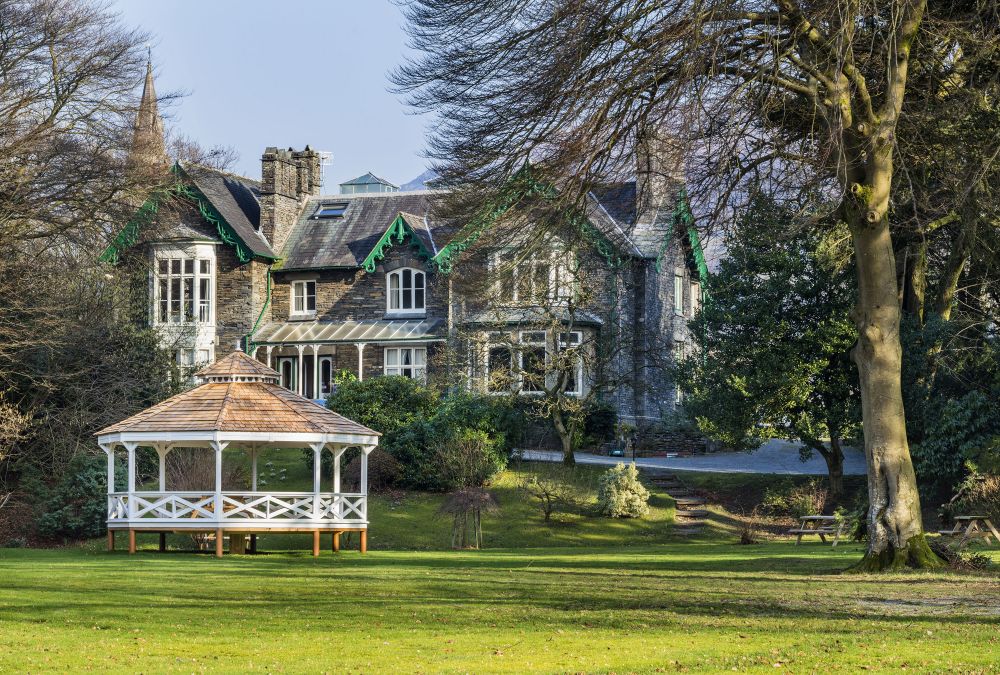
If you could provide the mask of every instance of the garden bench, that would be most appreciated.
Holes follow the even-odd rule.
[[[832,547],[836,547],[840,537],[843,533],[844,524],[843,521],[834,516],[814,515],[807,515],[799,518],[800,522],[799,527],[789,530],[789,534],[797,534],[796,545],[800,543],[804,535],[818,535],[823,543],[826,543],[826,535],[833,535],[834,539]]]
[[[949,537],[961,537],[957,547],[961,548],[972,539],[981,538],[989,545],[991,536],[996,538],[998,544],[1000,544],[1000,534],[988,517],[980,515],[964,515],[954,517],[955,525],[951,530],[939,530],[938,534]]]

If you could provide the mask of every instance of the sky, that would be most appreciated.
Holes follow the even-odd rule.
[[[339,183],[369,171],[399,185],[423,173],[428,162],[422,155],[427,118],[412,115],[398,95],[390,93],[387,75],[408,54],[400,9],[386,0],[115,0],[112,5],[127,25],[141,27],[152,34],[151,46],[157,92],[161,96],[170,92],[187,94],[163,110],[167,124],[206,147],[217,145],[232,146],[240,156],[232,171],[254,178],[260,177],[260,157],[265,147],[305,147],[334,153],[329,166],[324,167],[324,193],[336,193]]]

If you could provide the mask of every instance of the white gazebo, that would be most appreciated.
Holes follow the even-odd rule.
[[[222,555],[225,534],[250,534],[252,543],[259,532],[312,532],[314,556],[319,554],[321,532],[332,532],[334,550],[339,550],[340,533],[358,530],[362,553],[367,549],[367,458],[378,442],[378,433],[277,385],[279,373],[238,350],[197,373],[204,383],[96,433],[98,442],[108,457],[108,547],[113,551],[115,531],[124,530],[129,533],[129,553],[135,553],[135,532],[159,532],[162,550],[167,532],[214,532],[217,557]],[[258,491],[257,459],[262,450],[273,448],[310,448],[313,453],[313,488],[311,492]],[[167,455],[174,448],[199,448],[215,454],[215,490],[195,491],[168,491],[164,467]],[[222,474],[223,452],[243,449],[251,458],[251,491],[223,491]],[[139,490],[136,485],[136,448],[149,446],[159,455],[159,481],[157,490]],[[352,446],[362,450],[359,493],[341,492],[341,456]],[[115,491],[115,452],[121,447],[127,455],[128,480],[125,492]],[[324,450],[332,452],[334,469],[331,490],[321,490],[321,457]]]

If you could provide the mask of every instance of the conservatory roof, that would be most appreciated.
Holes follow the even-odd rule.
[[[443,322],[439,319],[412,319],[353,321],[337,322],[299,321],[271,323],[262,328],[253,339],[256,344],[267,345],[298,343],[309,343],[324,344],[335,343],[400,342],[418,342],[439,341],[445,338],[436,332]]]

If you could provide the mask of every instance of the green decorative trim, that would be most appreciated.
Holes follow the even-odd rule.
[[[171,190],[167,189],[154,192],[141,207],[98,258],[99,261],[113,264],[117,264],[122,253],[136,244],[143,229],[154,220],[162,202],[169,197]]]
[[[272,295],[272,286],[271,267],[266,268],[266,290],[265,301],[255,323],[248,334],[244,337],[245,347],[245,353],[252,356],[258,345],[253,338],[260,326],[267,309],[271,303]]]
[[[694,224],[694,219],[686,192],[686,189],[682,187],[679,194],[674,210],[671,215],[671,221],[674,225],[683,227],[687,235],[699,276],[699,280],[704,288],[708,280],[708,268],[697,230]],[[662,271],[661,262],[674,236],[673,230],[662,244],[656,260],[655,267],[658,274]]]
[[[170,169],[178,181],[171,187],[154,192],[98,259],[104,262],[117,263],[122,252],[136,244],[143,228],[151,224],[160,207],[167,199],[179,197],[187,199],[195,204],[204,219],[214,225],[221,240],[235,249],[238,259],[245,264],[256,256],[269,260],[278,260],[273,256],[252,253],[252,251],[201,191],[190,185],[186,185],[179,180],[186,175],[178,163]]]
[[[381,237],[363,262],[362,267],[369,273],[374,273],[378,262],[384,259],[387,250],[395,245],[404,243],[405,239],[410,238],[410,244],[420,256],[429,261],[435,257],[424,245],[413,229],[400,214],[394,220],[387,230]]]
[[[433,258],[439,272],[447,275],[452,271],[459,255],[475,243],[482,234],[498,219],[511,208],[524,199],[538,197],[548,200],[554,200],[558,195],[554,187],[535,178],[530,164],[526,164],[514,175],[493,203],[482,209],[469,225],[462,229],[464,236],[449,243]],[[581,230],[613,268],[617,268],[622,263],[614,244],[590,223],[589,219],[581,213],[574,211],[570,216],[569,223]]]
[[[201,192],[193,187],[179,184],[176,189],[177,194],[193,202],[197,206],[202,217],[216,227],[217,232],[221,240],[228,245],[233,247],[240,262],[246,263],[253,259],[254,254],[236,233],[228,223]]]

